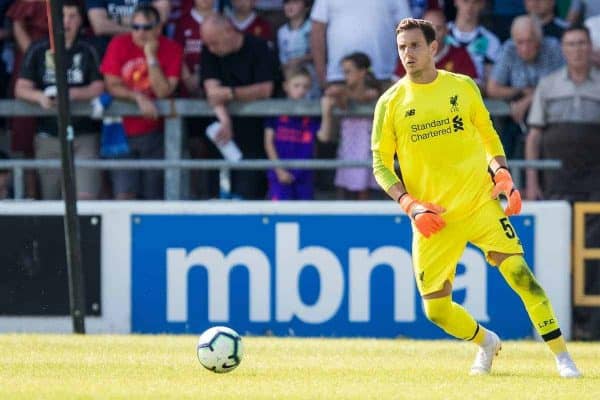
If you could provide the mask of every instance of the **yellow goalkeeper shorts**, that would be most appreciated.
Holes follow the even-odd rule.
[[[491,199],[467,218],[449,223],[442,230],[428,238],[423,237],[413,226],[412,258],[415,277],[420,294],[424,295],[438,291],[442,289],[446,280],[453,283],[456,271],[457,264],[463,253],[468,241],[482,250],[490,264],[494,265],[487,255],[491,251],[510,254],[523,254],[523,249],[519,238],[514,228],[505,214],[499,201]]]

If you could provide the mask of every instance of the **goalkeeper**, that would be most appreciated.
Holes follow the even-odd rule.
[[[417,284],[427,317],[451,336],[476,343],[480,347],[470,371],[473,376],[490,373],[493,359],[501,349],[501,341],[495,333],[478,324],[464,308],[452,301],[452,287],[457,265],[467,243],[471,242],[482,250],[490,264],[496,266],[511,288],[520,296],[532,322],[555,356],[560,377],[573,378],[581,375],[570,356],[548,297],[527,266],[519,238],[507,217],[521,212],[521,197],[513,183],[499,138],[493,127],[476,84],[469,77],[435,69],[434,58],[438,46],[433,26],[427,21],[408,18],[401,21],[396,31],[399,56],[408,74],[384,93],[377,103],[374,119],[372,141],[374,175],[381,186],[412,220],[413,234],[413,265]],[[402,180],[394,173],[394,155],[398,157]],[[507,207],[503,211],[498,196],[507,198]]]

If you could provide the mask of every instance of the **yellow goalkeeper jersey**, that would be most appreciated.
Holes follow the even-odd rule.
[[[490,200],[493,185],[488,172],[488,163],[493,156],[504,156],[503,149],[477,86],[470,77],[440,70],[433,82],[426,84],[413,83],[406,76],[386,91],[378,101],[375,111],[372,135],[373,171],[377,182],[386,191],[400,180],[394,171],[394,154],[398,158],[402,180],[408,192],[416,199],[437,204],[445,208],[444,219],[448,221],[464,218]]]

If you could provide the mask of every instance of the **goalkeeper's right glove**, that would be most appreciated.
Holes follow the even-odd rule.
[[[445,211],[444,207],[429,203],[423,203],[416,200],[406,192],[397,199],[401,207],[414,223],[418,231],[427,238],[443,229],[446,224],[442,217],[439,215]]]

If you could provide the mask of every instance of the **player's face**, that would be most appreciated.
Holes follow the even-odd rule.
[[[311,86],[311,82],[310,78],[304,75],[297,75],[287,80],[284,84],[284,89],[286,93],[288,98],[295,100],[303,99],[309,91]]]
[[[305,5],[304,0],[291,0],[286,2],[285,2],[283,7],[286,18],[291,19],[298,18],[302,16],[306,13],[306,9]]]
[[[590,40],[584,31],[580,30],[568,31],[563,35],[561,45],[562,43],[562,50],[566,60],[567,64],[570,68],[575,68],[588,67],[591,62],[592,46]]]
[[[419,72],[433,67],[433,57],[437,49],[437,41],[433,41],[431,44],[427,44],[424,34],[420,29],[412,29],[405,31],[401,31],[397,36],[397,41],[399,56],[402,63],[406,71],[410,74]]]

